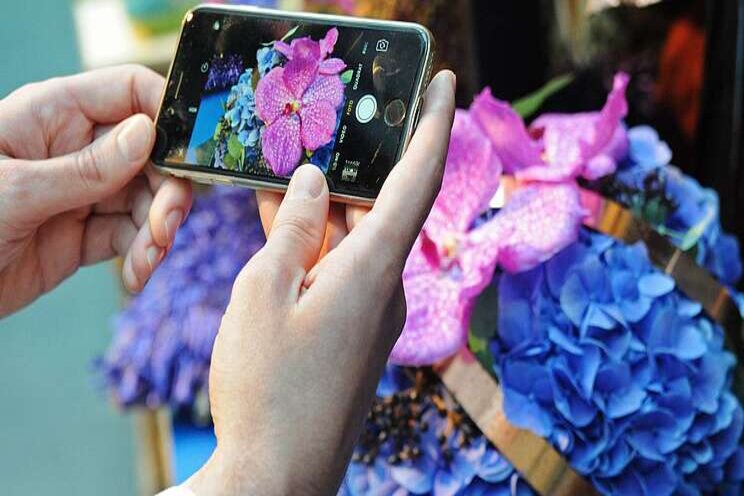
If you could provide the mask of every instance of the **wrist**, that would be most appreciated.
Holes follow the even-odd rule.
[[[291,494],[283,482],[287,480],[281,476],[284,472],[283,466],[261,467],[247,456],[225,453],[217,447],[206,464],[182,485],[194,492],[196,496],[253,496],[257,495],[282,496]]]

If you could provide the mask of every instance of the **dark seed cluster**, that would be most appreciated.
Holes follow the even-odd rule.
[[[380,454],[387,454],[387,463],[396,465],[406,461],[418,459],[422,453],[422,435],[432,428],[424,418],[430,411],[434,411],[442,421],[437,423],[436,436],[442,459],[449,463],[453,460],[456,450],[468,447],[479,434],[478,430],[463,410],[445,390],[438,377],[431,369],[403,369],[413,385],[390,396],[376,399],[366,421],[366,428],[360,439],[352,459],[355,462],[371,465]]]

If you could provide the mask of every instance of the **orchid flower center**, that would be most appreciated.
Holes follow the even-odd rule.
[[[459,250],[459,244],[458,240],[455,236],[450,234],[443,241],[441,246],[441,250],[443,266],[446,267],[450,266],[455,260],[458,254]]]
[[[295,100],[289,102],[287,102],[284,109],[283,113],[288,116],[293,115],[298,112],[301,106],[300,102]]]

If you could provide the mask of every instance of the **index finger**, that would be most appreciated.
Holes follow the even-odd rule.
[[[66,98],[71,98],[85,116],[91,121],[98,124],[109,124],[116,123],[134,114],[143,113],[154,119],[157,113],[165,81],[163,77],[151,70],[139,65],[124,65],[91,71],[59,79],[57,82],[62,84]]]
[[[371,249],[390,253],[400,261],[405,261],[430,211],[441,185],[455,110],[455,93],[456,79],[452,71],[440,71],[431,82],[427,90],[419,124],[404,156],[389,174],[371,211],[359,226],[369,238],[366,242],[371,244]]]

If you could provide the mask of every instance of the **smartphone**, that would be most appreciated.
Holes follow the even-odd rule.
[[[224,183],[278,191],[286,190],[291,175],[298,166],[309,162],[322,169],[327,179],[332,199],[350,203],[373,204],[387,176],[405,150],[416,124],[432,68],[433,40],[430,31],[417,24],[315,14],[293,13],[258,8],[204,5],[189,11],[185,16],[175,57],[172,63],[156,121],[157,137],[151,161],[164,173],[208,183]]]

